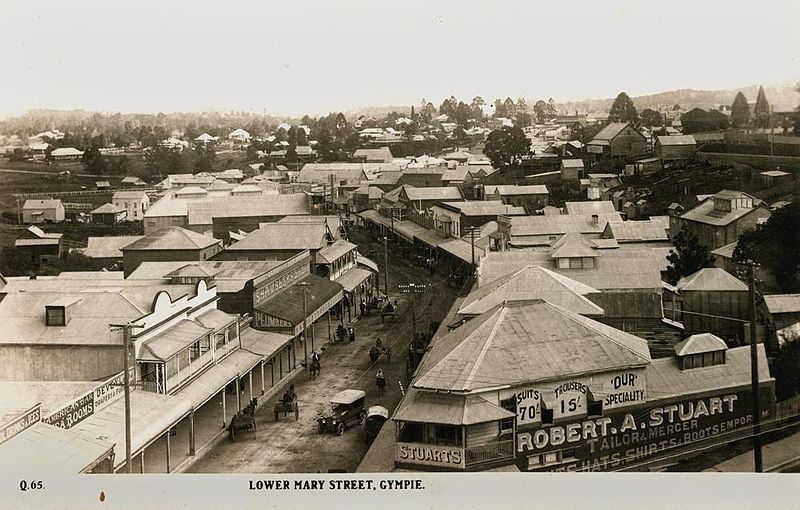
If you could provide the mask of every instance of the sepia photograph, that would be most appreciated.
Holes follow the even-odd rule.
[[[512,506],[631,508],[799,508],[800,442],[800,5],[785,0],[646,3],[627,0],[540,2],[306,0],[294,2],[10,1],[0,7],[0,468],[0,508],[318,508],[323,507],[458,508]]]

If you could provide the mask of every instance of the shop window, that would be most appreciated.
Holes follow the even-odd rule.
[[[46,326],[65,326],[65,319],[66,315],[65,311],[65,307],[46,307]]]
[[[539,466],[542,465],[543,459],[543,455],[530,455],[532,456],[528,456],[528,468],[534,468]]]
[[[200,357],[201,352],[200,349],[200,343],[199,341],[192,344],[189,350],[189,358],[190,362],[195,360]]]
[[[434,432],[435,444],[440,445],[445,445],[456,446],[460,444],[460,435],[457,427],[451,426],[435,425]]]
[[[501,435],[513,433],[513,429],[515,417],[511,417],[502,420],[499,422],[500,432]],[[517,411],[516,404],[516,400],[513,396],[507,399],[500,400],[500,406],[504,409],[508,410],[516,415]]]
[[[550,453],[545,453],[543,456],[543,463],[544,465],[551,464],[559,462],[558,456],[558,452],[552,452]]]

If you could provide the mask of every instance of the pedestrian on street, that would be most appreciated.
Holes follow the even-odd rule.
[[[359,305],[360,309],[360,315],[364,316],[366,309],[366,304],[364,300],[362,299]]]
[[[386,382],[382,368],[379,369],[376,375],[376,385],[379,397],[382,397],[384,394],[384,390]]]
[[[350,342],[354,342],[355,340],[355,333],[353,328],[351,327],[348,332],[349,340]]]

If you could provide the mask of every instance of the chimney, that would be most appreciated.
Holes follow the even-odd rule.
[[[591,218],[591,224],[594,226],[598,226],[599,224],[599,215],[597,214],[592,214]]]

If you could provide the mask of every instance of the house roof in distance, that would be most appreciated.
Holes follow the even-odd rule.
[[[146,192],[142,190],[132,190],[128,191],[118,191],[113,194],[112,199],[113,201],[120,200],[139,200],[146,196]]]
[[[97,237],[89,237],[87,247],[81,251],[86,256],[92,258],[122,258],[122,248],[129,245],[143,237],[144,236],[119,236]]]
[[[286,223],[261,223],[259,228],[251,232],[239,241],[227,247],[226,251],[247,251],[292,250],[314,249],[318,250],[324,248],[327,244],[326,235],[327,229],[325,224],[308,224]]]
[[[719,268],[703,268],[691,275],[681,278],[677,284],[678,291],[748,291],[748,286],[743,282],[723,269]]]
[[[696,139],[691,135],[671,135],[669,136],[658,136],[657,141],[660,145],[665,146],[676,146],[689,145],[693,146],[696,145]]]
[[[563,168],[582,168],[584,167],[584,163],[582,159],[565,159],[561,161]]]
[[[592,245],[589,240],[585,238],[582,234],[574,232],[570,232],[561,237],[552,247],[551,258],[580,258],[587,257],[592,258],[599,257],[600,253],[593,249]]]
[[[646,340],[636,337],[541,300],[505,303],[493,308],[468,322],[437,341],[428,356],[430,360],[421,367],[422,371],[413,384],[414,387],[459,392],[468,392],[501,385],[541,382],[645,366],[650,363],[650,354]]]
[[[62,205],[61,199],[29,199],[24,202],[23,206],[23,210],[34,209],[51,209],[56,208]]]
[[[612,214],[618,214],[611,201],[605,200],[607,201],[592,201],[570,202],[565,202],[565,207],[567,214],[572,215]]]
[[[772,295],[763,295],[767,308],[771,314],[782,313],[796,313],[800,312],[800,294],[776,294]]]
[[[599,132],[595,136],[592,141],[588,142],[591,144],[596,141],[609,141],[616,137],[623,130],[630,124],[622,122],[617,122],[615,123],[611,123],[606,126]]]
[[[122,212],[125,212],[125,209],[110,203],[106,203],[95,209],[90,212],[90,214],[114,214]]]
[[[123,251],[160,250],[194,250],[203,249],[216,244],[220,244],[220,241],[212,237],[201,234],[179,227],[163,227],[122,248]]]

